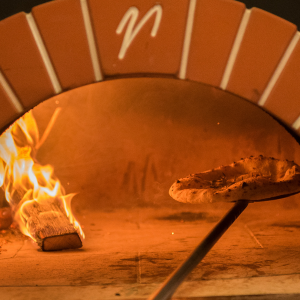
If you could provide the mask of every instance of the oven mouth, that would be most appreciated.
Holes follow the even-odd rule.
[[[45,288],[59,285],[63,290],[70,286],[77,286],[83,290],[88,286],[106,287],[111,295],[125,297],[133,286],[139,286],[138,296],[147,293],[149,286],[154,290],[184,259],[232,205],[227,203],[205,204],[189,204],[175,202],[168,194],[168,189],[175,180],[191,173],[205,171],[253,155],[262,155],[299,161],[299,146],[286,130],[268,114],[251,103],[231,94],[207,85],[169,79],[147,78],[135,78],[110,81],[94,84],[61,94],[35,107],[33,113],[42,136],[56,110],[60,111],[45,142],[39,149],[37,158],[40,163],[53,165],[56,174],[68,193],[77,193],[72,204],[73,212],[83,226],[86,236],[82,249],[43,253],[29,240],[23,237],[13,228],[1,234],[1,260],[7,271],[0,276],[6,287],[35,285]],[[250,205],[246,212],[241,216],[204,260],[188,278],[179,294],[185,295],[184,289],[191,285],[199,293],[196,283],[214,280],[218,286],[220,280],[231,282],[244,275],[251,280],[268,276],[290,276],[297,271],[297,263],[281,256],[277,262],[279,248],[296,254],[298,245],[290,242],[298,229],[298,195],[286,199]],[[270,264],[277,265],[286,263],[286,267],[274,271]],[[11,238],[13,243],[2,244]],[[277,239],[269,239],[274,235],[278,235]],[[266,253],[261,249],[269,249]]]

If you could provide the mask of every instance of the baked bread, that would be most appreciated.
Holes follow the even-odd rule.
[[[300,167],[292,161],[269,158],[261,155],[257,157],[251,157],[235,162],[230,165],[221,167],[204,172],[190,175],[187,177],[177,180],[171,187],[169,191],[170,196],[178,201],[186,203],[232,202],[240,200],[248,200],[252,201],[267,200],[300,192]]]

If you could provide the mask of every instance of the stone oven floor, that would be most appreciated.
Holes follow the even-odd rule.
[[[232,205],[226,205],[211,212],[207,207],[203,209],[181,206],[177,208],[137,208],[129,210],[122,209],[109,211],[82,212],[79,218],[86,234],[83,249],[69,251],[43,252],[28,239],[14,231],[2,232],[0,242],[0,298],[17,300],[26,299],[66,299],[70,300],[89,299],[146,299],[189,254]],[[282,200],[271,203],[251,204],[174,294],[175,299],[300,299],[300,224],[299,209],[297,205],[288,206]]]

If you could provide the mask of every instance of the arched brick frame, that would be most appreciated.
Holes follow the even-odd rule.
[[[157,1],[117,0],[58,0],[34,7],[31,14],[19,13],[0,22],[0,128],[4,128],[19,116],[39,103],[59,93],[92,83],[114,78],[146,76],[167,77],[205,83],[238,95],[254,103],[274,116],[300,135],[300,99],[300,41],[296,26],[274,15],[256,8],[249,10],[241,3],[231,0],[161,0]]]

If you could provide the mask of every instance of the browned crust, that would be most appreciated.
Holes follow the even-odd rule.
[[[223,166],[202,173],[192,174],[187,177],[177,180],[171,187],[169,192],[171,197],[178,201],[188,203],[228,202],[232,202],[242,199],[254,201],[276,197],[283,195],[295,193],[300,191],[300,167],[292,161],[269,158],[261,155],[257,157],[250,157],[233,163],[227,166]]]

